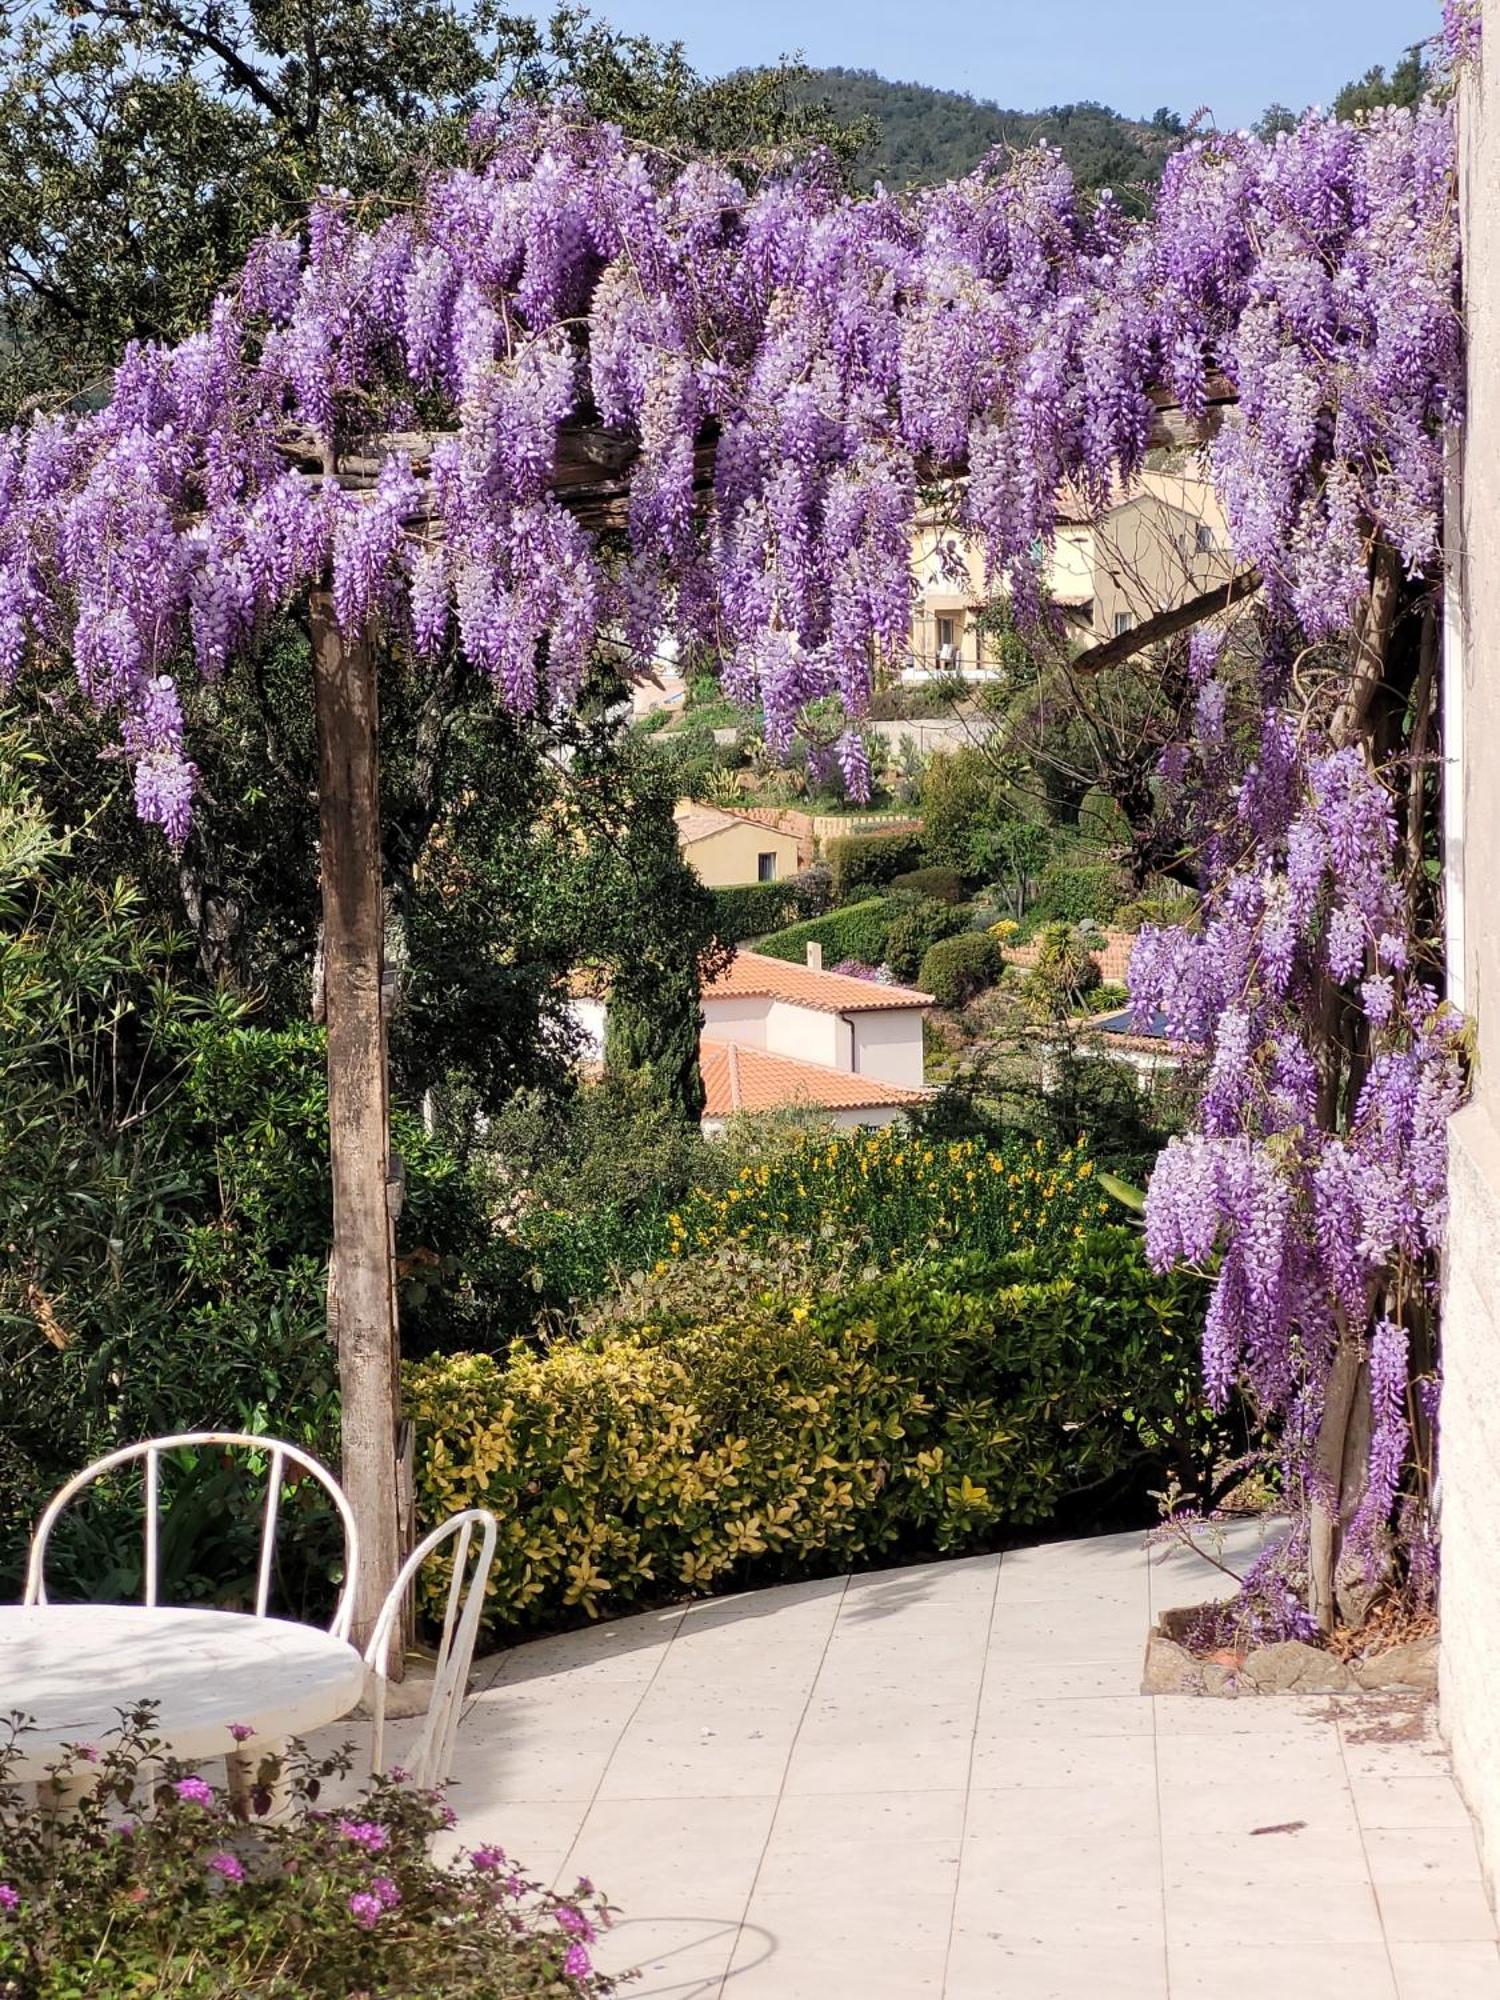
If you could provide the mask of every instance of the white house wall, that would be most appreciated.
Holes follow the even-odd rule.
[[[704,1019],[703,1033],[711,1039],[765,1048],[769,1046],[767,1024],[772,1004],[768,997],[748,996],[716,996],[705,993],[701,1002]]]
[[[765,1047],[773,1052],[847,1072],[852,1068],[850,1027],[840,1016],[776,999],[768,1004]]]
[[[1494,885],[1500,881],[1500,796],[1493,778],[1500,755],[1500,0],[1486,0],[1480,76],[1466,78],[1460,94],[1461,173],[1469,350],[1460,519],[1447,524],[1462,645],[1446,694],[1463,706],[1462,825],[1449,838],[1449,863],[1467,878],[1449,888],[1462,894],[1463,993],[1477,1020],[1479,1059],[1473,1102],[1449,1124],[1450,1216],[1444,1294],[1440,1472],[1442,1543],[1440,1717],[1452,1747],[1456,1773],[1480,1824],[1485,1863],[1492,1885],[1500,1873],[1500,1357],[1500,1296],[1495,1252],[1500,1236],[1500,931]]]
[[[921,1086],[924,1081],[922,1011],[902,1008],[852,1015],[855,1026],[855,1069],[859,1074],[902,1085]]]

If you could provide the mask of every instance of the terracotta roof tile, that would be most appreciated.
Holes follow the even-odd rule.
[[[700,1043],[700,1062],[705,1090],[705,1116],[720,1118],[739,1112],[757,1112],[798,1105],[831,1110],[874,1109],[922,1102],[928,1093],[920,1088],[896,1084],[777,1054],[756,1046],[704,1037]]]
[[[721,975],[703,987],[703,998],[770,997],[828,1013],[841,1013],[930,1007],[934,998],[916,989],[860,979],[741,949]]]
[[[1130,955],[1136,939],[1136,933],[1106,928],[1104,945],[1092,954],[1098,964],[1103,979],[1110,984],[1125,984]],[[1035,967],[1040,945],[1032,942],[1017,946],[1003,945],[1002,952],[1006,963],[1025,969]]]
[[[689,801],[680,801],[673,810],[680,844],[688,845],[729,829],[749,826],[761,832],[786,834],[786,829],[778,829],[750,816],[712,805]]]

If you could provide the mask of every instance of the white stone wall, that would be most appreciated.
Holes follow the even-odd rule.
[[[1461,158],[1469,343],[1469,419],[1463,444],[1462,503],[1449,513],[1451,665],[1446,681],[1450,739],[1460,721],[1464,760],[1449,839],[1450,901],[1462,914],[1460,991],[1478,1023],[1480,1060],[1474,1101],[1450,1126],[1452,1205],[1445,1293],[1441,1466],[1443,1558],[1440,1712],[1460,1783],[1478,1818],[1490,1885],[1500,1879],[1500,899],[1500,790],[1494,779],[1500,760],[1500,0],[1484,0],[1484,35],[1489,57],[1461,91]]]
[[[1479,1824],[1486,1874],[1493,1891],[1500,1876],[1500,1321],[1496,1312],[1500,1282],[1500,1135],[1486,1103],[1470,1105],[1450,1126],[1451,1254],[1445,1293],[1441,1460],[1442,1563],[1440,1678],[1440,1721],[1452,1747],[1456,1774]]]

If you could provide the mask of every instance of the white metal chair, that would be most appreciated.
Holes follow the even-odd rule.
[[[280,1498],[287,1466],[295,1466],[314,1477],[331,1497],[342,1523],[345,1545],[345,1578],[329,1629],[335,1637],[349,1638],[358,1565],[358,1533],[351,1505],[331,1473],[316,1459],[293,1443],[245,1433],[191,1432],[143,1441],[112,1452],[70,1479],[51,1500],[39,1522],[31,1544],[23,1604],[46,1604],[45,1563],[48,1540],[58,1519],[78,1494],[106,1473],[137,1460],[144,1460],[145,1514],[144,1605],[154,1608],[158,1602],[160,1462],[163,1454],[196,1447],[226,1447],[249,1450],[269,1457],[266,1508],[261,1540],[254,1616],[267,1617]]]
[[[374,1678],[371,1774],[383,1770],[386,1699],[390,1646],[398,1627],[405,1596],[426,1559],[452,1536],[457,1538],[446,1599],[445,1616],[424,1727],[415,1750],[401,1760],[416,1785],[426,1789],[445,1783],[450,1775],[455,1741],[484,1602],[485,1588],[496,1545],[497,1522],[488,1510],[472,1509],[457,1514],[426,1536],[408,1557],[384,1603],[365,1657]],[[473,1531],[479,1526],[477,1548]]]

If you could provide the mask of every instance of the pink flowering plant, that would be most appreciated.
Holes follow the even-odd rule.
[[[257,1783],[247,1798],[161,1757],[149,1704],[121,1712],[120,1725],[91,1761],[72,1750],[55,1772],[79,1802],[60,1816],[45,1815],[10,1775],[25,1744],[25,1718],[14,1714],[0,1744],[0,1993],[22,2000],[169,1991],[185,2000],[348,2000],[352,1995],[453,1996],[455,2000],[604,2000],[616,1983],[594,1969],[593,1949],[611,1914],[588,1882],[566,1899],[547,1894],[504,1850],[491,1845],[440,1863],[430,1853],[433,1837],[453,1824],[443,1796],[391,1778],[377,1780],[352,1803],[329,1810],[318,1803],[327,1786],[350,1771],[348,1751],[317,1760],[294,1744],[276,1775],[290,1791],[290,1809],[267,1820],[271,1794]]]

